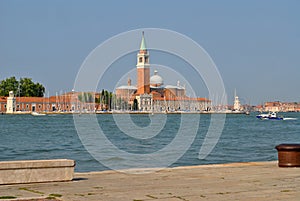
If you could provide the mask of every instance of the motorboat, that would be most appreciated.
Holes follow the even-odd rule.
[[[262,113],[258,115],[256,115],[257,118],[262,119],[266,118],[267,119],[271,113],[269,112],[268,114],[264,114]]]
[[[45,116],[47,114],[35,112],[31,112],[31,115],[36,116]]]
[[[270,112],[267,114],[260,114],[256,116],[257,118],[262,119],[266,119],[277,120],[281,120],[285,119],[281,116],[278,116],[276,112]]]
[[[268,119],[275,120],[283,120],[284,119],[283,116],[278,116],[276,112],[272,112],[269,116]]]

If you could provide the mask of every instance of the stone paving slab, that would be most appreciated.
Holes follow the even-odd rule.
[[[67,201],[172,201],[226,200],[291,200],[299,200],[300,196],[300,168],[279,168],[276,161],[271,162],[259,162],[193,166],[185,167],[169,168],[150,173],[144,173],[148,170],[142,170],[138,172],[140,174],[129,174],[112,171],[95,172],[85,173],[75,173],[75,179],[71,182],[61,182],[9,185],[0,185],[0,196],[14,196],[19,199],[23,198],[45,198],[51,195],[57,199]]]

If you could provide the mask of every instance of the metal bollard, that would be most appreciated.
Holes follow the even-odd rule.
[[[300,144],[281,144],[274,147],[277,149],[278,153],[278,166],[281,167],[300,167]]]

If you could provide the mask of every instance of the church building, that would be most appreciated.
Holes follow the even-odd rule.
[[[159,75],[156,69],[154,71],[154,75],[150,77],[150,57],[146,45],[145,37],[143,32],[141,41],[140,48],[137,54],[137,62],[136,66],[137,82],[136,86],[133,86],[129,77],[128,80],[127,85],[120,86],[116,88],[116,96],[124,101],[128,102],[126,110],[135,110],[145,112],[164,112],[187,111],[200,111],[207,110],[211,103],[208,99],[204,98],[193,98],[186,96],[186,90],[184,86],[181,86],[179,80],[176,85],[168,85],[164,86],[164,82],[163,78]]]

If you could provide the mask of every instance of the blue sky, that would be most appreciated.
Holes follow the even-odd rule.
[[[300,2],[296,0],[278,1],[274,0],[224,1],[177,1],[171,0],[161,1],[157,0],[145,1],[70,1],[51,0],[47,1],[31,0],[22,1],[10,0],[0,0],[0,80],[11,76],[22,77],[31,77],[36,82],[42,83],[51,94],[64,91],[70,91],[73,87],[75,78],[83,61],[94,48],[109,38],[126,31],[142,28],[158,28],[169,29],[183,34],[191,38],[203,47],[213,59],[221,74],[231,103],[235,87],[243,103],[259,104],[265,101],[300,101],[299,87],[300,83],[300,36]],[[131,65],[135,69],[135,54],[131,54],[133,64],[129,62],[119,63],[120,67],[124,65]],[[153,53],[150,61],[156,63],[163,61],[155,58]],[[111,89],[110,83],[105,83],[101,87]],[[202,97],[208,95],[204,89]],[[166,82],[170,80],[164,77]]]

